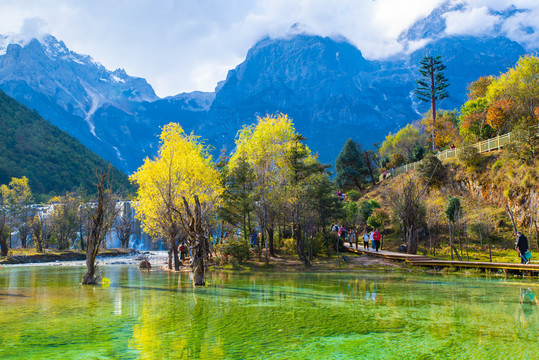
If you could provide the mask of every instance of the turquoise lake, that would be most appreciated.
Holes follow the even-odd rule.
[[[475,278],[435,275],[412,275],[371,271],[309,273],[209,273],[207,287],[193,288],[187,273],[141,272],[134,266],[100,266],[101,275],[111,280],[109,286],[79,286],[85,268],[65,266],[5,266],[0,269],[0,359],[457,359],[533,359],[539,357],[539,312],[538,308],[539,284],[537,280],[517,278]]]

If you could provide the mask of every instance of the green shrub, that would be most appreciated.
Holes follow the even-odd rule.
[[[365,222],[366,222],[368,218],[372,215],[373,211],[378,208],[381,208],[380,204],[376,201],[376,200],[373,199],[369,200],[363,200],[363,201],[359,203],[359,217],[360,221]]]
[[[498,159],[492,166],[492,171],[497,171],[503,168],[504,166],[504,162],[500,159]]]
[[[310,243],[311,255],[314,257],[318,256],[323,250],[327,248],[327,244],[329,240],[329,235],[325,235],[324,233],[320,232],[318,232],[314,237],[310,239]]]
[[[465,145],[458,153],[458,159],[463,163],[469,168],[477,168],[481,166],[483,162],[483,158],[476,147],[471,145]]]
[[[242,262],[249,260],[251,256],[251,253],[249,244],[243,240],[235,238],[229,238],[226,242],[218,246],[218,250],[224,255],[229,255],[236,259],[237,261]]]
[[[349,200],[356,202],[361,196],[361,193],[357,190],[351,190],[346,194]]]
[[[425,182],[428,182],[433,185],[439,185],[442,183],[445,176],[445,169],[442,163],[434,154],[429,154],[425,156],[421,164],[417,168],[417,172],[422,180]]]
[[[295,254],[297,249],[296,246],[296,242],[294,238],[288,238],[283,240],[283,252],[286,254],[291,255]]]
[[[384,210],[380,208],[376,208],[373,212],[368,218],[367,221],[367,225],[374,229],[378,227],[381,231],[383,227],[390,222],[390,217],[388,213]]]

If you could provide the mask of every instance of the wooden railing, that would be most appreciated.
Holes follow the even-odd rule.
[[[478,149],[479,153],[488,152],[495,150],[499,150],[506,145],[512,141],[511,136],[511,132],[503,135],[498,135],[497,137],[489,139],[476,143],[472,145]],[[412,163],[406,164],[397,168],[394,168],[390,170],[392,176],[395,176],[407,171],[415,169],[422,163],[421,159],[420,161]],[[456,148],[452,149],[448,149],[438,153],[436,156],[441,160],[444,160],[457,157],[463,148]]]

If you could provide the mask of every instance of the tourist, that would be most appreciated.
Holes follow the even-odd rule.
[[[367,231],[366,229],[363,235],[364,249],[368,249],[369,245],[369,235]]]
[[[528,251],[528,241],[526,237],[519,231],[518,230],[516,238],[515,249],[518,249],[518,253],[522,264],[526,264],[529,263],[529,259],[525,256]]]
[[[381,236],[378,230],[379,229],[375,229],[372,236],[375,244],[375,248],[377,253],[380,247],[380,242]]]
[[[254,231],[251,235],[250,242],[251,248],[256,247],[257,245],[257,233],[255,232]]]
[[[345,227],[343,226],[341,226],[339,230],[338,234],[343,240],[343,242],[346,238],[347,231]]]
[[[375,250],[375,245],[373,236],[374,232],[375,231],[371,231],[369,237],[369,238],[371,242],[372,249]]]
[[[333,232],[337,232],[339,231],[339,227],[338,224],[334,224],[331,229]]]
[[[355,236],[355,232],[352,228],[348,233],[348,240],[351,248],[352,247],[353,247],[354,240]]]
[[[179,247],[180,256],[180,260],[184,260],[186,256],[186,247],[184,242],[182,242]]]

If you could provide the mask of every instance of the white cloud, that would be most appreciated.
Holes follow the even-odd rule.
[[[537,50],[539,47],[539,31],[537,19],[539,18],[539,9],[533,9],[528,12],[518,13],[512,16],[505,21],[502,28],[503,32],[510,38],[522,44],[525,44],[528,48]]]
[[[129,74],[146,78],[160,96],[173,95],[181,92],[197,90],[212,91],[218,81],[225,79],[228,70],[239,64],[256,41],[267,35],[284,36],[296,22],[310,33],[325,36],[343,35],[358,47],[367,58],[380,58],[400,52],[404,48],[397,40],[399,35],[417,21],[442,4],[446,0],[296,0],[161,0],[157,2],[152,0],[102,0],[84,1],[62,0],[1,0],[0,5],[0,34],[21,31],[28,35],[45,31],[52,33],[74,51],[90,55],[109,69],[124,68]],[[502,30],[516,40],[523,39],[529,44],[538,44],[537,36],[529,33],[529,27],[534,28],[539,3],[535,0],[454,0],[468,5],[464,11],[449,13],[446,18],[448,33],[477,34],[491,30],[498,18],[487,13],[487,7],[500,11],[507,9],[514,3],[517,7],[536,9],[532,12],[514,15],[503,24]],[[424,44],[419,42],[411,45],[418,48]]]
[[[472,8],[468,7],[462,11],[455,11],[449,12],[444,15],[446,22],[446,34],[451,35],[480,35],[488,33],[492,31],[494,27],[501,19],[497,16],[489,14],[489,9],[486,7]]]

